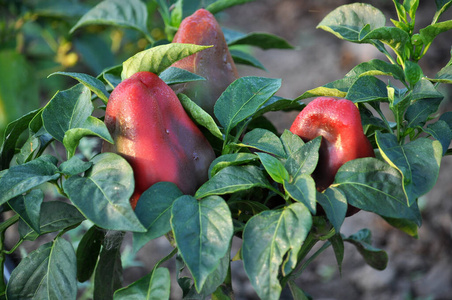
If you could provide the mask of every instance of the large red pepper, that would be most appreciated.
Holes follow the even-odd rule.
[[[319,159],[318,164],[312,176],[315,179],[317,190],[322,191],[332,184],[339,168],[345,163],[356,158],[371,157],[375,156],[373,148],[371,144],[363,132],[359,110],[352,101],[344,99],[337,100],[337,99],[325,97],[319,97],[310,102],[300,113],[294,121],[290,129],[290,131],[299,136],[306,142],[322,135],[322,140],[319,152]]]
[[[213,47],[204,50],[176,62],[172,66],[187,70],[205,78],[205,81],[196,81],[172,86],[176,93],[184,93],[207,112],[212,114],[215,103],[218,98],[222,93],[238,76],[237,70],[228,48],[225,38],[220,26],[213,15],[208,11],[204,9],[199,9],[193,14],[183,20],[173,40],[174,43],[184,43],[200,45],[213,45]]]
[[[194,194],[197,188],[208,179],[208,168],[215,156],[212,147],[192,120],[188,117],[174,91],[155,74],[148,72],[138,72],[118,85],[112,92],[107,105],[105,117],[105,123],[114,140],[115,144],[104,143],[104,151],[115,152],[126,158],[134,170],[135,184],[135,191],[130,201],[134,209],[140,194],[155,183],[161,181],[167,181],[175,183],[185,194]]]

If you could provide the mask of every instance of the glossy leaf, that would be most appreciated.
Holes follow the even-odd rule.
[[[63,238],[59,237],[53,242],[47,243],[41,246],[26,257],[21,262],[14,270],[8,283],[6,294],[9,299],[76,299],[77,295],[76,272],[76,261],[74,249],[71,244]]]
[[[385,217],[407,219],[413,221],[420,227],[421,219],[420,213],[416,205],[407,206],[407,197],[403,188],[403,184],[402,177],[399,171],[388,164],[375,158],[360,158],[345,163],[337,172],[333,186],[337,187],[346,197],[349,204],[361,209],[373,212]]]
[[[272,188],[262,171],[258,167],[250,165],[245,166],[229,166],[221,170],[199,188],[195,195],[196,198],[202,198],[213,195],[220,195],[232,193],[240,191],[248,190],[255,187]]]
[[[380,152],[385,160],[390,164],[398,169],[402,176],[404,188],[407,195],[407,205],[410,206],[421,196],[427,193],[435,184],[438,177],[442,152],[442,148],[439,142],[424,138],[419,138],[402,146],[397,142],[397,138],[391,133],[384,134],[377,132],[376,139]]]
[[[388,261],[388,256],[386,252],[371,246],[371,231],[367,229],[363,229],[356,233],[352,235],[347,238],[344,238],[344,240],[353,244],[358,250],[365,260],[368,265],[378,270],[383,270],[386,268]]]
[[[260,77],[241,77],[233,82],[222,94],[217,101],[214,108],[215,115],[222,126],[226,135],[238,124],[255,113],[281,86],[281,79],[272,79]]]
[[[95,269],[96,264],[98,259],[105,234],[105,232],[96,226],[94,225],[84,234],[79,243],[76,251],[77,265],[77,280],[80,282],[84,282],[90,279]]]
[[[77,29],[84,26],[93,25],[111,25],[132,28],[141,32],[146,35],[148,34],[147,26],[148,18],[148,12],[146,6],[142,1],[138,0],[123,1],[119,0],[106,0],[101,2],[94,7],[79,20],[75,26],[71,28],[70,33],[72,33]]]
[[[18,119],[8,124],[3,134],[2,143],[0,150],[0,170],[7,169],[14,154],[16,144],[18,140],[22,133],[28,128],[29,124],[33,118],[41,112],[41,108],[30,112],[26,114]]]
[[[436,122],[428,125],[424,130],[424,131],[429,133],[430,135],[441,143],[443,150],[442,152],[444,157],[446,153],[452,140],[452,132],[450,127],[445,120],[439,120]]]
[[[295,178],[301,174],[311,175],[315,169],[317,165],[319,157],[319,150],[321,142],[321,137],[317,137],[302,146],[288,157],[286,161],[285,166],[292,178]]]
[[[255,154],[238,152],[240,153],[227,154],[223,155],[216,158],[210,165],[208,173],[210,178],[220,171],[222,169],[229,166],[234,166],[246,164],[253,162],[258,160],[258,158]]]
[[[375,76],[382,75],[391,76],[399,80],[404,81],[404,74],[403,69],[399,66],[378,59],[374,59],[367,62],[363,62],[355,67],[344,76],[354,78],[365,76]]]
[[[212,13],[213,14],[215,14],[224,10],[230,7],[237,5],[243,4],[249,2],[256,1],[254,0],[217,0],[207,6],[206,9]]]
[[[337,263],[338,263],[339,270],[341,273],[342,268],[342,264],[344,256],[344,251],[345,249],[343,239],[341,234],[337,232],[337,233],[330,238],[329,237],[329,242],[330,242],[333,248]]]
[[[224,257],[229,249],[229,245],[233,234],[233,225],[230,211],[225,201],[221,198],[216,196],[203,199],[199,201],[190,196],[181,196],[173,204],[172,210],[171,225],[179,251],[185,263],[188,267],[194,279],[197,291],[201,291],[209,275],[215,271],[220,263],[220,259]]]
[[[432,22],[432,24],[436,23],[441,15],[448,9],[449,9],[452,4],[452,1],[448,0],[435,0],[436,8],[436,12]]]
[[[92,166],[92,162],[87,162],[82,160],[76,156],[73,156],[72,158],[62,163],[59,167],[60,170],[63,174],[73,176],[71,175],[76,175],[86,171]]]
[[[67,130],[81,127],[94,110],[93,104],[91,102],[91,93],[88,88],[81,84],[78,84],[67,90],[59,92],[55,95],[45,107],[42,113],[43,124],[48,133],[52,135],[56,139],[61,142],[63,142],[64,136]]]
[[[261,153],[257,153],[257,154],[267,172],[274,181],[280,183],[280,184],[284,183],[285,180],[289,180],[289,174],[287,170],[285,168],[283,163],[272,155],[263,152]]]
[[[94,93],[106,104],[108,102],[109,94],[106,89],[104,84],[98,79],[87,74],[71,72],[54,72],[47,77],[49,77],[53,75],[63,75],[71,77],[75,79],[91,90]]]
[[[76,175],[69,178],[63,184],[64,190],[74,205],[90,220],[100,227],[112,230],[145,231],[145,229],[139,221],[130,205],[129,201],[134,189],[134,182],[132,169],[125,159],[118,155],[113,153],[103,153],[96,156],[91,160],[93,167],[87,171],[84,177]]]
[[[169,67],[160,73],[159,77],[167,84],[169,85],[189,82],[194,81],[200,81],[205,80],[205,78],[199,75],[190,72],[186,70],[175,67]]]
[[[117,290],[114,294],[113,300],[139,300],[143,299],[150,300],[161,300],[170,299],[170,291],[171,283],[169,269],[160,267],[153,270],[152,272],[136,281],[130,285],[124,288]]]
[[[257,128],[245,134],[242,141],[242,144],[255,149],[268,153],[273,154],[279,157],[285,157],[286,155],[284,148],[280,139],[273,133],[271,131],[260,128]]]
[[[290,183],[286,180],[282,183],[284,184],[284,188],[291,198],[297,201],[302,203],[310,210],[313,215],[316,213],[316,188],[314,180],[310,175],[306,174],[298,174]]]
[[[250,54],[246,52],[236,49],[229,49],[232,57],[235,63],[238,64],[248,65],[254,67],[258,68],[262,70],[267,71],[267,70],[259,60]]]
[[[373,43],[374,39],[380,41],[389,46],[396,53],[398,57],[405,57],[404,51],[406,46],[410,45],[411,39],[408,33],[400,28],[394,27],[380,27],[375,29],[374,29],[369,32],[362,37],[360,35],[359,41],[362,42]]]
[[[319,87],[307,91],[302,94],[295,99],[296,101],[308,98],[316,97],[321,96],[327,96],[340,98],[344,98],[346,95],[348,90],[355,80],[354,78],[344,78],[329,83]]]
[[[18,231],[22,239],[27,240],[34,241],[41,235],[53,232],[57,232],[78,224],[85,220],[85,219],[74,206],[64,202],[56,201],[46,201],[41,203],[41,208],[39,222],[39,231],[36,232],[21,220],[18,227]]]
[[[354,42],[359,41],[359,35],[362,28],[369,24],[371,30],[385,26],[386,19],[383,13],[376,8],[368,4],[360,3],[355,3],[353,4],[343,5],[335,9],[331,12],[321,21],[317,27],[333,34],[340,38]]]
[[[210,115],[199,106],[187,96],[184,94],[178,94],[178,97],[186,112],[194,119],[196,123],[206,128],[211,133],[216,137],[223,140],[223,136],[220,130],[211,115]]]
[[[29,227],[39,234],[40,232],[40,219],[41,205],[44,199],[44,193],[39,189],[32,189],[29,193],[24,195],[20,195],[12,199],[8,202],[11,207],[21,218]]]
[[[348,206],[347,204],[347,200],[343,193],[338,189],[333,187],[329,187],[323,192],[317,194],[317,201],[322,207],[325,212],[328,219],[335,228],[336,232],[340,232],[340,229],[345,219],[346,214]]]
[[[286,153],[286,158],[290,157],[305,145],[304,141],[297,135],[293,133],[286,129],[285,129],[283,133],[280,138]]]
[[[388,97],[387,86],[384,82],[377,78],[373,76],[363,76],[358,78],[350,88],[345,98],[350,100],[355,103],[375,101],[387,101]]]
[[[302,102],[297,100],[286,99],[278,96],[273,96],[265,103],[264,103],[254,115],[254,119],[255,118],[264,114],[265,113],[272,111],[288,111],[292,110],[297,111],[301,111],[305,106],[306,105]]]
[[[133,232],[133,247],[135,252],[136,252],[149,241],[165,234],[171,231],[171,225],[170,223],[172,203],[183,194],[174,183],[168,182],[158,182],[145,191],[140,197],[135,210],[136,215],[140,221],[147,230],[146,232]]]
[[[241,45],[246,45],[255,46],[260,48],[264,50],[273,49],[291,49],[295,48],[282,38],[268,33],[254,32],[246,34],[236,31],[228,29],[223,29],[226,41],[228,46]]]
[[[312,219],[308,209],[302,203],[296,203],[279,210],[265,211],[251,218],[247,223],[243,233],[242,256],[244,268],[252,285],[261,299],[279,299],[281,288],[278,278],[280,270],[292,270],[295,266],[297,262],[296,258],[302,244],[310,230],[312,225]]]
[[[123,63],[123,69],[121,75],[122,80],[128,78],[134,74],[141,71],[148,71],[158,75],[175,62],[183,58],[208,48],[212,46],[202,46],[191,44],[172,43],[158,46],[139,52],[130,58]]]
[[[7,170],[5,174],[0,179],[0,205],[11,199],[24,193],[33,188],[50,181],[58,179],[60,175],[56,166],[56,160],[54,157],[45,155],[22,165],[16,165]]]
[[[63,142],[65,147],[68,152],[68,157],[72,157],[75,153],[81,139],[86,136],[97,136],[110,143],[114,143],[113,139],[110,134],[104,122],[97,118],[90,115],[83,124],[76,128],[72,128],[66,131],[64,135]]]
[[[425,53],[433,41],[438,35],[451,29],[452,29],[452,20],[448,20],[448,21],[441,22],[434,24],[429,25],[419,30],[419,34],[420,34],[424,45],[424,49],[423,52]]]

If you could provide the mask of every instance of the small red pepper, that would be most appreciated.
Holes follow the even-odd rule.
[[[238,78],[238,74],[237,69],[229,51],[225,38],[220,26],[213,15],[208,11],[204,9],[199,9],[193,14],[182,21],[172,43],[184,43],[200,45],[213,45],[213,47],[204,50],[187,57],[174,63],[172,66],[187,70],[205,78],[205,81],[195,81],[172,86],[176,93],[184,93],[208,113],[212,115],[214,106],[216,101],[223,92],[232,82]]]
[[[354,159],[366,157],[375,157],[374,151],[370,142],[364,134],[359,111],[353,102],[349,100],[343,99],[338,100],[334,98],[324,97],[319,97],[310,102],[299,114],[294,121],[290,129],[291,132],[298,135],[306,142],[322,135],[322,140],[319,152],[319,160],[316,168],[312,175],[316,183],[317,190],[322,191],[332,184],[339,168],[345,163]]]
[[[197,188],[208,179],[208,167],[215,157],[213,149],[199,129],[187,115],[180,102],[173,90],[155,74],[148,72],[138,72],[118,85],[112,92],[107,105],[105,116],[105,123],[114,140],[115,144],[104,143],[103,151],[116,152],[125,158],[133,168],[135,181],[135,190],[130,202],[134,209],[141,194],[152,185],[160,181],[167,181],[175,183],[184,194],[194,194]]]

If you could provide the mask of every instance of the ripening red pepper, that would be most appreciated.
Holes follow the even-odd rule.
[[[229,51],[225,38],[220,26],[213,15],[208,11],[204,9],[199,9],[193,14],[182,21],[172,43],[184,43],[200,45],[213,45],[213,47],[206,49],[176,62],[172,66],[187,70],[205,78],[205,81],[194,81],[172,86],[176,93],[184,93],[208,113],[213,114],[213,108],[217,99],[223,92],[234,80],[238,78],[238,73],[234,62]]]
[[[364,134],[360,114],[358,109],[352,101],[344,99],[338,100],[334,98],[324,97],[319,97],[310,102],[300,113],[294,121],[290,129],[291,132],[301,137],[306,142],[322,135],[322,140],[319,152],[319,159],[318,164],[312,176],[316,183],[317,190],[322,191],[332,184],[339,168],[345,163],[351,160],[359,158],[375,156],[373,148],[370,142]]]
[[[207,140],[186,113],[173,90],[155,74],[148,72],[138,72],[118,85],[112,92],[107,105],[105,116],[105,123],[114,140],[115,144],[104,143],[103,151],[115,152],[127,159],[134,171],[135,185],[135,190],[130,202],[134,209],[141,194],[152,185],[160,181],[167,181],[175,183],[185,194],[194,194],[197,188],[208,179],[208,167],[215,157],[214,151]]]

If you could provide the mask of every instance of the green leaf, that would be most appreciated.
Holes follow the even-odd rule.
[[[147,275],[143,277],[126,287],[118,290],[114,294],[113,300],[145,299],[148,300],[161,300],[170,299],[170,292],[171,282],[169,270],[166,268],[159,267],[157,268]]]
[[[255,118],[264,114],[265,113],[272,111],[291,111],[289,110],[301,111],[306,105],[300,101],[287,99],[276,96],[272,96],[266,103],[264,103],[254,115],[253,117]]]
[[[342,5],[331,12],[321,21],[317,27],[333,34],[339,38],[355,42],[359,41],[359,35],[363,27],[365,27],[368,23],[370,26],[370,30],[385,26],[386,19],[383,13],[376,8],[368,4],[360,3],[352,3],[354,4]]]
[[[77,156],[73,156],[72,158],[62,163],[59,167],[60,171],[64,174],[70,176],[79,174],[86,171],[92,166],[92,162],[89,162],[83,161],[79,158]]]
[[[399,66],[378,59],[374,59],[367,62],[363,62],[355,67],[345,75],[345,77],[356,78],[364,76],[375,76],[382,75],[391,76],[398,80],[403,81],[405,76],[403,69]]]
[[[223,30],[228,46],[241,45],[246,45],[255,46],[260,48],[264,50],[273,49],[293,49],[295,48],[282,38],[268,33],[254,32],[246,34],[236,31],[228,29],[223,28]]]
[[[437,111],[441,102],[444,96],[436,90],[431,83],[426,80],[422,79],[416,85],[410,97],[410,98],[414,103],[410,105],[407,109],[404,117],[407,122],[407,128],[415,128],[419,126],[424,126],[429,116]]]
[[[140,221],[147,230],[146,232],[133,232],[133,249],[136,252],[149,241],[165,234],[172,230],[170,222],[172,203],[183,194],[174,183],[168,182],[158,182],[145,191],[140,197],[135,210],[136,215]]]
[[[452,29],[452,20],[448,20],[448,21],[441,22],[429,25],[426,27],[419,30],[419,33],[423,42],[424,46],[423,53],[426,53],[434,39],[440,34],[449,30]]]
[[[317,165],[319,157],[319,150],[321,143],[321,136],[314,139],[303,145],[290,155],[286,160],[285,167],[293,179],[302,174],[309,175],[313,173]]]
[[[129,201],[134,189],[134,181],[132,169],[125,159],[118,155],[113,153],[103,153],[96,156],[91,160],[93,167],[87,171],[84,177],[76,175],[69,178],[63,184],[64,190],[72,202],[82,213],[87,218],[100,227],[112,230],[137,231],[145,231],[145,229],[139,221],[130,205]]]
[[[39,223],[39,230],[36,232],[31,228],[25,222],[21,221],[19,222],[18,231],[22,239],[33,241],[37,239],[40,235],[60,231],[78,224],[85,220],[85,219],[75,207],[67,203],[58,201],[46,201],[41,203],[41,209]]]
[[[359,42],[366,42],[372,44],[375,39],[387,45],[396,53],[398,57],[405,58],[405,49],[411,45],[411,39],[409,34],[405,31],[399,28],[395,27],[380,27],[375,29],[374,29],[361,38],[360,36]]]
[[[452,132],[450,126],[446,123],[448,122],[441,120],[439,120],[436,122],[428,125],[424,130],[426,132],[430,134],[430,135],[441,143],[443,149],[442,153],[444,157],[452,140]]]
[[[288,158],[295,154],[301,147],[303,147],[305,143],[304,142],[299,136],[293,133],[286,129],[285,129],[283,133],[280,138],[285,150],[287,156],[285,157]]]
[[[33,188],[50,181],[58,179],[60,175],[56,166],[56,159],[53,157],[45,155],[22,165],[16,165],[7,170],[5,174],[0,179],[0,205],[11,199],[24,193]]]
[[[410,206],[421,196],[425,194],[433,188],[438,177],[440,167],[440,163],[442,155],[442,148],[439,142],[424,138],[419,138],[402,146],[398,143],[397,138],[393,134],[377,132],[376,139],[381,155],[388,163],[396,168],[402,175],[404,188],[407,195],[407,205]]]
[[[272,189],[272,187],[262,172],[258,167],[250,165],[245,166],[229,166],[221,170],[199,188],[195,195],[195,198],[203,198],[212,195],[221,195],[241,191],[248,190],[255,187],[259,187]]]
[[[210,46],[202,46],[191,44],[172,43],[158,46],[139,52],[127,60],[123,64],[123,69],[121,75],[122,80],[126,79],[138,72],[143,71],[148,71],[158,75],[175,62],[183,58],[191,55],[200,51],[212,47]]]
[[[105,232],[99,228],[94,224],[83,236],[80,241],[78,245],[76,253],[77,263],[77,278],[79,282],[84,282],[91,278],[95,268],[99,255],[104,238]]]
[[[57,2],[51,1],[41,1],[30,3],[33,7],[33,13],[34,13],[40,16],[47,17],[64,19],[65,18],[79,18],[89,10],[89,8],[87,5],[77,2],[73,2],[70,0],[62,0]]]
[[[228,154],[222,155],[218,157],[211,163],[208,173],[210,178],[223,169],[229,166],[234,166],[251,163],[258,160],[258,158],[255,154],[247,153],[234,153],[232,154]]]
[[[285,180],[289,180],[289,174],[280,160],[271,155],[266,153],[261,153],[259,152],[255,154],[257,154],[267,172],[274,181],[282,184]]]
[[[41,108],[30,112],[26,114],[18,119],[8,124],[3,134],[2,143],[0,150],[0,170],[8,169],[11,159],[13,158],[16,144],[20,137],[23,132],[28,128],[29,124],[35,116],[40,114]]]
[[[196,123],[206,128],[211,133],[216,137],[223,140],[223,136],[215,121],[210,114],[205,111],[187,96],[184,94],[177,94],[178,97],[186,112],[194,119]]]
[[[344,164],[337,172],[333,186],[338,188],[346,197],[348,203],[358,208],[378,214],[384,217],[407,219],[413,221],[420,226],[421,222],[421,217],[417,205],[407,206],[407,197],[403,188],[402,176],[399,171],[388,164],[375,158],[368,157],[353,160]]]
[[[104,122],[97,118],[90,115],[85,121],[85,122],[78,127],[69,129],[64,133],[63,143],[65,147],[68,152],[68,157],[72,157],[75,153],[81,139],[86,136],[97,136],[110,143],[115,143],[109,132]]]
[[[343,239],[340,233],[337,232],[337,233],[330,238],[329,237],[329,242],[330,242],[333,248],[336,259],[338,264],[339,272],[341,273],[342,268],[342,264],[344,256],[344,244]]]
[[[292,198],[297,201],[303,203],[310,210],[313,215],[316,213],[316,188],[314,180],[310,175],[306,174],[298,174],[290,183],[286,180],[282,183],[284,184],[284,188],[290,196]]]
[[[312,225],[312,218],[307,208],[302,203],[296,203],[279,210],[265,211],[251,218],[247,223],[243,233],[242,256],[244,268],[252,285],[261,299],[279,299],[281,288],[278,278],[281,270],[291,270],[296,266],[297,260],[296,258],[302,244],[310,230]],[[288,275],[283,272],[283,276]]]
[[[110,95],[107,91],[104,84],[98,79],[89,75],[81,73],[69,72],[54,72],[47,77],[49,77],[53,75],[63,75],[71,77],[77,80],[92,91],[94,93],[106,104],[108,101]]]
[[[39,189],[34,189],[27,194],[18,196],[8,201],[9,204],[13,210],[17,213],[26,224],[39,234],[40,232],[40,221],[41,205],[43,201],[44,197],[44,193]]]
[[[292,296],[294,300],[308,300],[311,299],[307,297],[305,293],[301,290],[293,280],[289,280],[288,285],[289,288],[291,292]]]
[[[344,79],[337,80],[322,86],[307,91],[295,99],[296,101],[308,98],[316,97],[321,96],[327,96],[340,98],[344,98],[346,95],[348,90],[355,80],[354,78],[342,78]]]
[[[423,73],[421,67],[417,63],[410,61],[406,61],[405,64],[405,71],[404,69],[406,80],[407,78],[408,83],[414,85],[423,77]]]
[[[76,273],[76,262],[75,253],[71,243],[67,241],[64,238],[60,237],[53,242],[44,244],[24,258],[12,273],[7,286],[6,294],[9,299],[76,299],[77,294]]]
[[[443,13],[449,9],[452,4],[452,1],[448,0],[435,0],[436,7],[437,9],[433,19],[432,24],[435,24]]]
[[[355,103],[377,101],[387,101],[388,99],[387,84],[377,78],[373,76],[363,76],[358,78],[350,88],[345,98],[350,100]]]
[[[233,6],[242,4],[254,1],[256,0],[218,0],[210,4],[206,7],[206,10],[210,11],[213,14],[215,14],[224,10],[228,8]]]
[[[350,242],[357,248],[359,252],[363,257],[368,265],[378,270],[383,270],[386,268],[388,261],[388,256],[386,252],[382,250],[376,248],[370,245],[371,241],[371,232],[367,229],[363,229],[356,233],[352,235],[347,238],[344,238],[344,241]]]
[[[271,132],[271,131],[259,128],[257,128],[245,134],[242,141],[242,145],[246,146],[265,152],[275,155],[279,157],[285,157],[286,155],[284,148],[281,141],[278,136]]]
[[[339,232],[343,222],[344,222],[348,206],[346,197],[339,189],[332,187],[328,187],[325,191],[317,194],[317,201],[322,207],[325,212],[328,219],[331,223],[337,232]]]
[[[430,80],[432,82],[438,82],[443,83],[452,84],[452,65],[449,65],[443,68],[436,74],[434,79],[427,79]]]
[[[97,77],[99,78],[103,78],[104,81],[113,89],[122,82],[121,81],[122,64],[121,64],[103,70],[101,74]]]
[[[90,25],[110,25],[131,28],[139,31],[146,35],[150,35],[147,28],[148,16],[148,11],[146,6],[141,0],[131,0],[126,2],[121,0],[104,0],[94,7],[80,19],[74,27],[72,27],[69,33],[71,34],[78,28]]]
[[[281,79],[272,79],[260,77],[241,77],[233,82],[222,94],[217,101],[214,108],[215,115],[222,126],[223,126],[226,137],[231,130],[241,122],[255,113],[281,86]]]
[[[115,245],[111,247],[103,247],[100,254],[99,259],[97,263],[94,278],[94,288],[93,299],[113,299],[114,292],[118,289],[122,287],[122,277],[123,271],[121,259],[121,254],[119,245]]]
[[[169,67],[160,73],[159,77],[168,85],[184,83],[194,81],[201,81],[206,80],[205,78],[199,75],[193,73],[186,70],[175,67]]]
[[[64,136],[69,129],[82,127],[86,120],[90,116],[94,109],[91,99],[91,93],[88,88],[81,84],[78,84],[67,90],[59,92],[55,95],[45,107],[42,113],[43,124],[48,133],[52,135],[56,139],[61,142],[63,142]]]
[[[262,70],[267,71],[267,70],[260,61],[253,56],[246,52],[236,49],[231,49],[230,47],[230,53],[233,59],[236,64],[240,64],[247,65],[258,68]]]
[[[201,291],[209,274],[213,273],[220,264],[220,259],[226,255],[233,235],[233,225],[230,211],[225,201],[221,198],[217,196],[209,197],[198,201],[191,196],[185,195],[177,199],[173,204],[172,210],[171,225],[179,252],[191,273],[193,277],[197,291]]]

